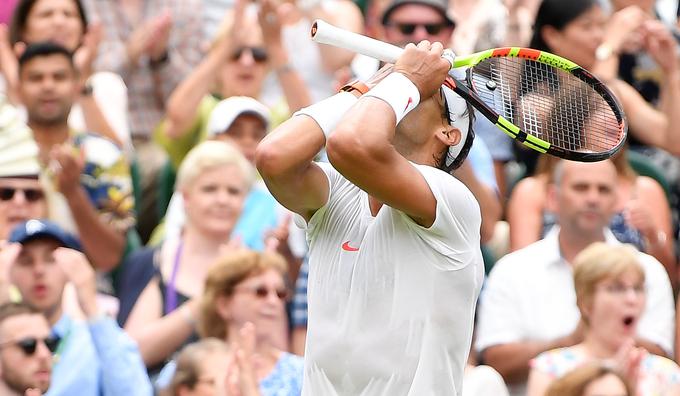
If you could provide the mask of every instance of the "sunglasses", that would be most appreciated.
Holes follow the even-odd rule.
[[[19,347],[23,352],[26,356],[30,356],[34,354],[37,350],[38,342],[42,342],[52,354],[56,351],[60,341],[59,337],[51,336],[43,339],[39,339],[34,337],[30,337],[22,339],[18,341],[5,343],[0,346],[4,347],[10,345],[15,345]]]
[[[270,293],[272,293],[281,300],[286,300],[288,296],[288,290],[284,288],[271,289],[264,286],[256,286],[254,287],[246,288],[242,288],[241,290],[250,292],[260,299],[264,299],[268,297]]]
[[[415,32],[416,28],[420,26],[424,28],[429,35],[436,35],[440,33],[444,28],[451,26],[451,25],[445,22],[439,23],[424,24],[420,23],[391,23],[387,25],[397,29],[401,34],[406,35],[411,35]]]
[[[259,47],[251,47],[243,46],[238,48],[232,53],[231,58],[232,61],[238,61],[246,50],[250,52],[255,62],[260,63],[266,62],[268,59],[268,54],[265,48]]]
[[[30,188],[22,189],[10,187],[0,187],[0,201],[9,201],[13,199],[17,191],[21,191],[27,201],[31,202],[35,202],[42,199],[44,196],[43,192],[39,189],[34,189]]]

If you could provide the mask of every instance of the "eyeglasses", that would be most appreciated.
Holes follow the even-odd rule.
[[[415,31],[418,26],[423,27],[429,35],[436,35],[440,33],[443,29],[452,25],[445,22],[424,24],[422,23],[401,23],[393,22],[386,25],[397,29],[401,34],[406,35],[412,35]]]
[[[255,62],[260,63],[266,62],[268,59],[268,54],[266,49],[261,47],[253,47],[243,46],[238,48],[232,53],[231,58],[232,61],[238,61],[246,50],[250,52]]]
[[[271,289],[263,285],[259,285],[261,286],[245,287],[240,289],[236,287],[235,291],[245,291],[249,292],[253,294],[257,297],[261,299],[265,299],[269,296],[270,292],[274,294],[281,300],[286,300],[288,296],[288,290],[284,288]]]
[[[39,189],[34,189],[30,188],[22,189],[10,187],[0,187],[0,201],[9,201],[13,199],[17,191],[21,191],[27,201],[31,202],[35,202],[42,199],[44,196],[43,192]]]
[[[52,354],[57,350],[58,345],[60,341],[59,337],[54,336],[50,336],[46,338],[40,339],[33,337],[29,337],[16,341],[12,341],[1,344],[0,345],[3,348],[10,345],[15,345],[19,347],[23,352],[27,356],[31,356],[37,351],[38,342],[42,342]]]

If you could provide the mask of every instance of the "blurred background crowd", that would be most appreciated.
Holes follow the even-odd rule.
[[[478,114],[474,125],[477,135],[467,161],[453,174],[473,192],[482,210],[481,242],[487,276],[478,305],[474,339],[463,386],[463,395],[680,395],[680,317],[677,313],[680,209],[680,7],[676,0],[1,0],[0,5],[0,333],[0,395],[300,395],[307,317],[307,242],[292,213],[275,201],[253,167],[258,141],[296,111],[330,95],[353,79],[367,80],[380,66],[378,61],[310,41],[310,22],[318,19],[401,46],[423,40],[440,41],[460,55],[500,46],[528,46],[566,57],[594,73],[617,95],[630,124],[627,145],[613,159],[595,163],[574,163],[541,156],[516,144]]]

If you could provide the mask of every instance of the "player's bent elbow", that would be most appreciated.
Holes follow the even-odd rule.
[[[261,176],[265,178],[277,176],[275,175],[282,171],[281,162],[281,152],[272,144],[268,144],[267,142],[263,142],[258,145],[255,154],[255,164]]]

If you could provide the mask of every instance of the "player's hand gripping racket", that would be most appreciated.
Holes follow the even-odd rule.
[[[571,160],[587,162],[603,160],[610,157],[620,149],[627,135],[627,123],[621,106],[606,86],[587,71],[571,61],[549,53],[532,49],[514,47],[492,49],[456,58],[451,69],[469,67],[465,74],[465,82],[448,77],[446,85],[471,104],[483,115],[508,135],[536,151]],[[393,64],[403,52],[402,48],[333,26],[321,20],[313,22],[311,33],[313,41],[350,50]]]

